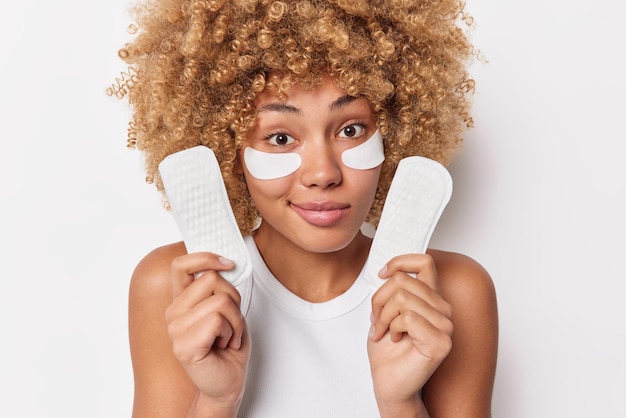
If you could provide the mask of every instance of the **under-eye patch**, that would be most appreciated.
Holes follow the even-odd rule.
[[[302,159],[300,155],[296,153],[267,153],[248,147],[244,151],[244,159],[248,170],[253,177],[262,180],[270,180],[285,177],[293,173],[298,170],[302,163]],[[361,144],[342,153],[342,160],[345,165],[350,168],[363,170],[375,168],[381,164],[384,160],[384,151],[382,135],[377,130],[370,138]]]
[[[385,157],[384,154],[383,139],[378,129],[368,140],[357,146],[347,150],[342,153],[342,160],[345,165],[350,168],[363,170],[375,168],[383,162]]]
[[[293,173],[301,166],[302,160],[299,154],[295,153],[269,153],[256,150],[248,146],[244,151],[244,159],[248,170],[253,177],[262,180],[268,180],[281,178],[289,175]]]

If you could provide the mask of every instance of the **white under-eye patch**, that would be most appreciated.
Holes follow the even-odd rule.
[[[383,139],[378,129],[376,132],[367,140],[363,143],[353,148],[347,150],[342,153],[342,160],[345,165],[350,168],[363,170],[375,168],[381,164],[385,160],[384,152]]]
[[[298,170],[302,163],[302,159],[300,155],[296,153],[268,153],[248,147],[244,151],[244,159],[248,170],[252,176],[260,180],[272,180],[288,176]],[[345,165],[350,168],[363,170],[375,168],[383,162],[385,157],[382,136],[378,130],[370,138],[363,143],[342,153],[342,160]]]
[[[253,177],[262,180],[267,180],[276,179],[287,176],[295,172],[301,166],[302,160],[299,154],[295,153],[269,153],[256,150],[248,146],[244,151],[244,159],[248,170]]]

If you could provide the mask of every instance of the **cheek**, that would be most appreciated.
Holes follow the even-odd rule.
[[[377,167],[369,170],[352,170],[354,175],[352,184],[354,185],[355,189],[359,190],[358,194],[362,197],[362,202],[370,206],[374,199],[378,186],[379,178],[380,180],[381,167]]]
[[[250,173],[246,171],[244,174],[250,195],[257,208],[260,208],[265,205],[265,200],[270,200],[274,201],[281,198],[288,193],[291,187],[291,181],[290,177],[286,177],[270,180],[260,180],[256,178]]]

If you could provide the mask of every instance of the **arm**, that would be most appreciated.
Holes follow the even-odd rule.
[[[197,390],[173,354],[171,341],[167,333],[167,325],[165,319],[165,312],[172,300],[172,288],[169,274],[171,261],[174,257],[185,253],[184,247],[179,245],[160,248],[147,255],[136,268],[131,279],[129,298],[129,336],[135,388],[133,410],[133,418],[164,417],[184,417],[196,394]]]
[[[491,418],[491,402],[496,368],[498,337],[498,319],[496,295],[493,283],[488,273],[474,260],[458,254],[432,251],[439,276],[442,296],[452,305],[454,330],[452,337],[452,350],[423,388],[423,399],[431,417],[478,418]]]
[[[206,293],[212,294],[215,286],[221,286],[229,291],[227,286],[219,282],[219,275],[205,275],[204,280],[193,281],[193,274],[180,273],[186,268],[197,269],[197,258],[185,256],[186,251],[182,243],[155,250],[143,259],[136,268],[131,281],[129,299],[129,331],[131,354],[135,383],[135,395],[133,409],[133,418],[149,417],[153,418],[207,416],[234,416],[236,412],[228,409],[234,405],[217,404],[199,391],[198,386],[190,377],[188,372],[174,353],[173,338],[180,342],[186,335],[205,335],[210,334],[202,330],[187,334],[184,326],[170,326],[177,319],[185,321],[184,313],[193,310],[185,307],[193,298],[205,301],[203,305],[197,303],[198,308],[194,312],[204,312],[198,320],[187,324],[202,322],[202,318],[207,318],[206,305],[210,307]],[[173,268],[174,260],[187,260],[187,264],[178,262],[178,267]],[[185,352],[184,340],[177,350]],[[175,338],[169,335],[174,328],[178,334]],[[218,374],[205,373],[211,378]],[[188,266],[191,258],[192,266]],[[212,344],[207,349],[211,351]]]
[[[489,417],[497,344],[497,317],[493,285],[488,275],[479,265],[469,258],[456,254],[434,251],[426,255],[412,254],[396,257],[389,262],[380,275],[387,280],[372,298],[373,330],[368,347],[374,385],[381,416],[483,418]],[[406,273],[415,273],[416,279]]]

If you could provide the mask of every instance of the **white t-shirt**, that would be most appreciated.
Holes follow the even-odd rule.
[[[239,418],[359,418],[380,417],[375,400],[367,351],[367,337],[370,325],[371,301],[371,290],[360,274],[353,286],[343,294],[327,302],[313,303],[303,300],[285,288],[271,273],[263,261],[252,237],[244,238],[252,260],[253,276],[249,306],[245,316],[252,340],[252,349],[244,397]]]

